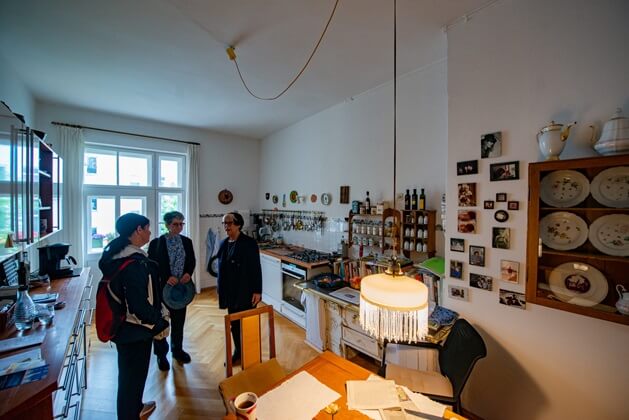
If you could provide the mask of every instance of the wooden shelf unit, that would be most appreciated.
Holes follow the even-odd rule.
[[[376,248],[382,253],[387,250],[392,249],[394,246],[398,254],[401,248],[401,243],[399,239],[399,233],[395,238],[398,244],[394,244],[395,240],[392,237],[390,232],[386,227],[388,222],[395,222],[392,226],[401,226],[401,215],[399,211],[389,208],[384,210],[383,214],[378,215],[366,214],[355,214],[350,211],[348,221],[348,238],[350,246],[359,245],[358,238],[364,238],[376,240],[380,241],[380,246],[371,246],[367,245],[368,248]],[[357,219],[366,221],[379,222],[382,227],[382,234],[364,233],[354,232],[354,227]]]
[[[435,256],[436,250],[436,210],[402,210],[402,222],[401,229],[402,245],[406,241],[410,242],[412,250],[403,250],[403,254],[408,258],[419,257],[423,257],[430,258]],[[427,252],[418,252],[416,249],[417,243],[427,244]],[[428,231],[428,237],[417,238],[417,229]],[[412,229],[414,235],[404,235],[407,228]],[[428,217],[427,223],[422,222],[418,223],[418,217],[424,218]]]

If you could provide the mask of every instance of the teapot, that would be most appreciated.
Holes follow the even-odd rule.
[[[570,131],[571,127],[576,124],[576,121],[571,124],[565,126],[561,124],[551,121],[551,123],[541,129],[537,134],[537,139],[540,150],[546,159],[547,160],[559,160],[559,156],[563,150]]]
[[[617,108],[615,113],[610,120],[605,123],[598,141],[595,140],[596,131],[594,125],[589,125],[592,130],[591,145],[600,155],[616,155],[629,153],[629,118],[623,117],[621,108]]]
[[[616,290],[618,294],[620,299],[616,303],[616,308],[620,313],[625,315],[629,315],[629,291],[621,284],[616,285]]]

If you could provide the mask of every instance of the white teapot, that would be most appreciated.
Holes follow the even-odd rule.
[[[571,127],[577,123],[575,122],[564,127],[564,125],[551,121],[551,123],[541,129],[537,134],[537,139],[540,150],[546,159],[547,160],[559,160],[559,156],[563,150],[570,131]]]
[[[629,315],[629,291],[622,285],[619,284],[615,286],[620,299],[617,301],[616,306],[617,310],[622,314]]]
[[[629,118],[623,117],[621,108],[617,108],[615,113],[610,120],[605,123],[598,141],[595,140],[595,127],[591,125],[592,133],[591,143],[594,149],[601,155],[616,155],[629,153]]]

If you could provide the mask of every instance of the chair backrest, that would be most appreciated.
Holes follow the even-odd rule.
[[[452,384],[453,388],[453,395],[457,400],[476,362],[480,359],[485,357],[487,353],[485,344],[479,333],[465,319],[459,318],[454,324],[439,355],[439,361],[442,374],[448,377]]]
[[[263,349],[261,324],[262,320],[261,314],[267,314],[269,337],[269,358],[276,358],[274,324],[274,314],[272,305],[268,305],[257,308],[225,315],[226,364],[226,376],[229,377],[233,375],[233,369],[231,357],[232,353],[231,330],[231,321],[239,321],[241,325],[240,333],[241,337],[241,368],[244,370],[262,362],[262,353]]]

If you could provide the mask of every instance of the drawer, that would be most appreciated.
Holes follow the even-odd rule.
[[[360,351],[370,355],[376,358],[380,357],[378,342],[373,338],[360,333],[353,330],[345,326],[343,326],[342,330],[343,334],[343,338],[344,342]]]
[[[358,332],[365,335],[368,333],[360,326],[359,313],[356,311],[344,309],[343,314],[343,321],[345,325],[349,328]]]

